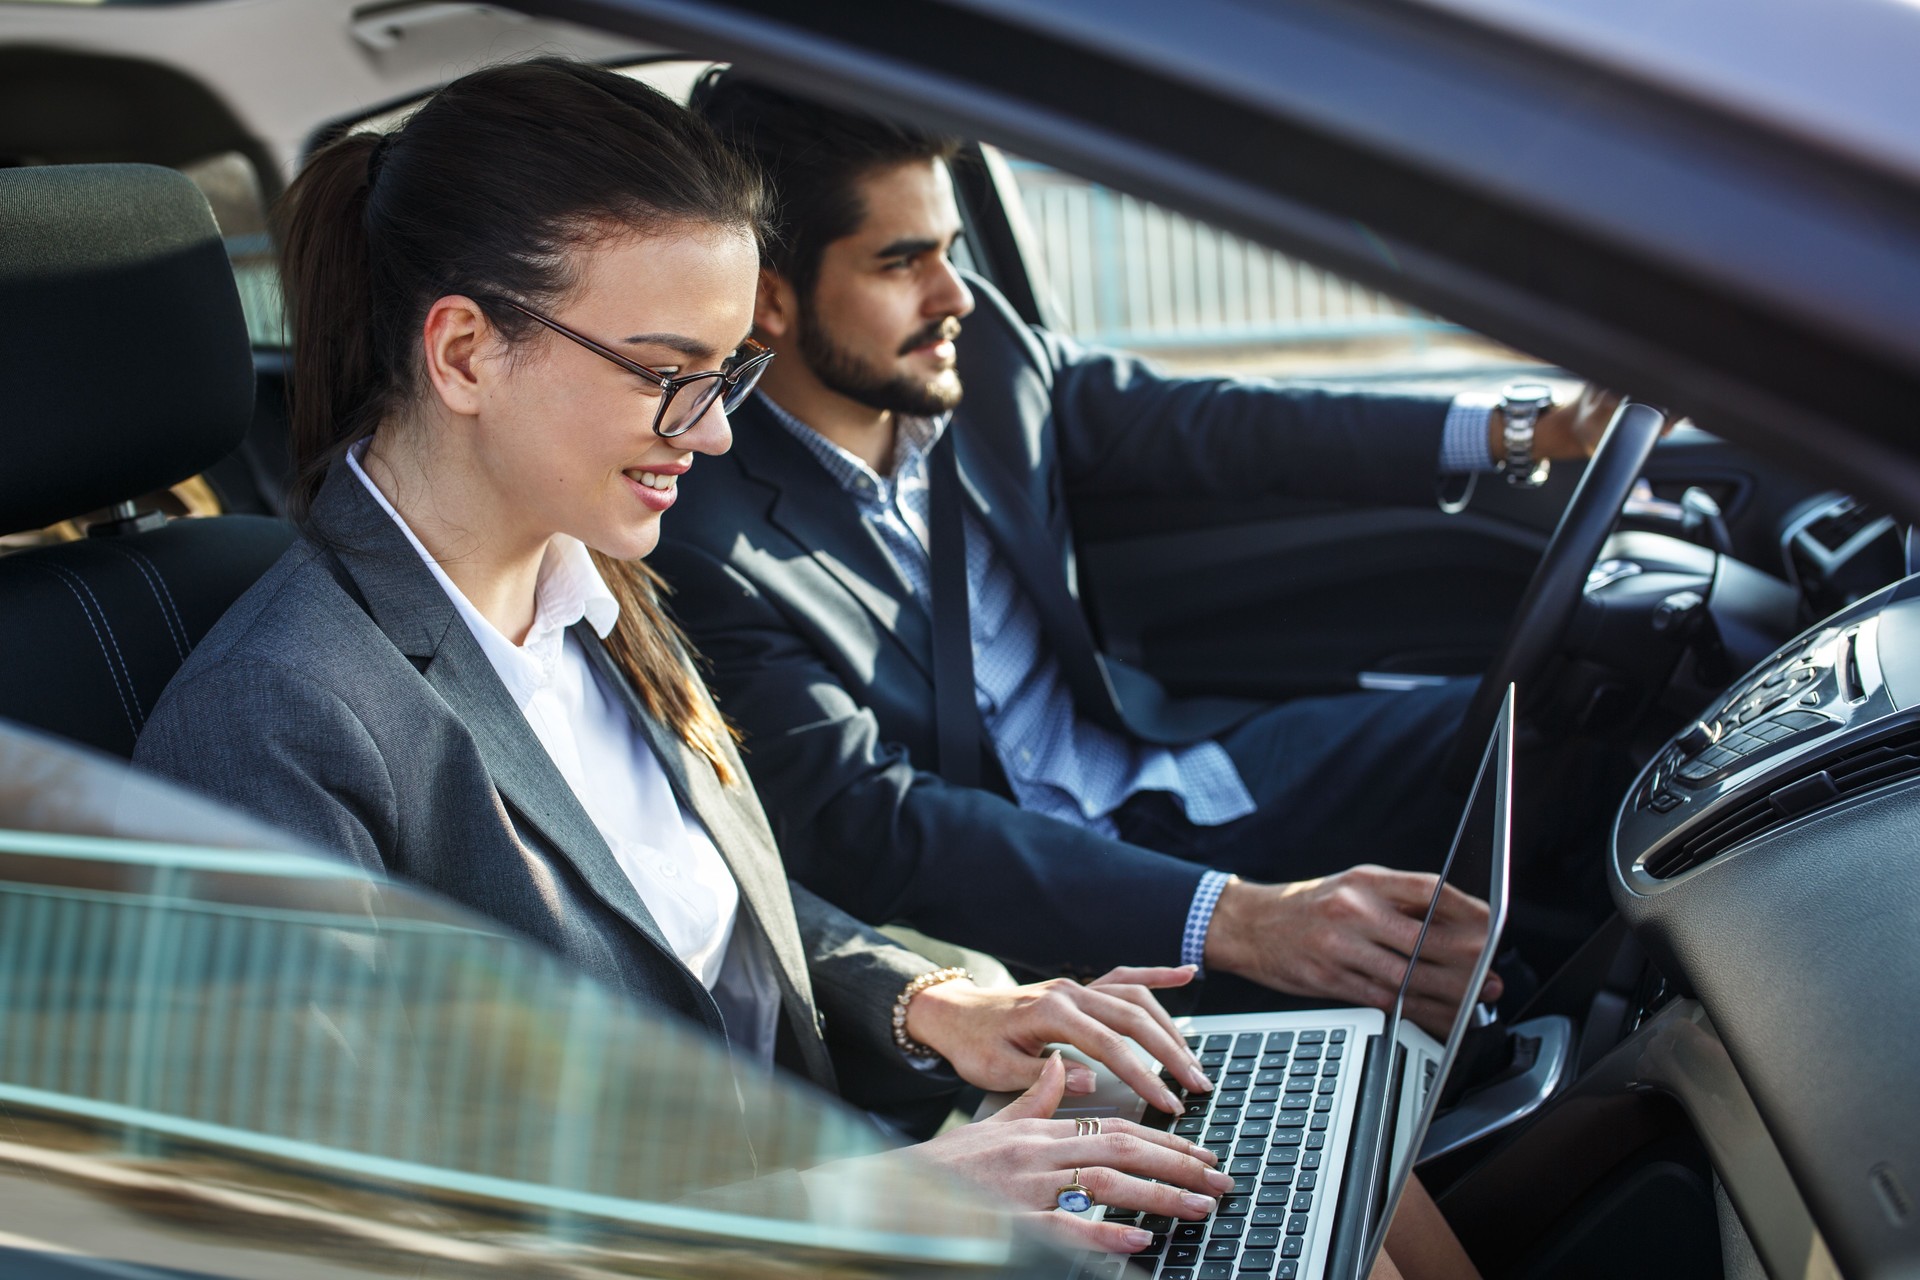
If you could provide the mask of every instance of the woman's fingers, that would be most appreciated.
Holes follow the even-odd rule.
[[[1138,1228],[1082,1218],[1071,1214],[1056,1212],[1044,1212],[1034,1215],[1032,1220],[1036,1228],[1066,1250],[1094,1249],[1112,1253],[1136,1253],[1151,1241],[1150,1234]]]
[[[1089,989],[1134,1005],[1147,1014],[1161,1030],[1180,1056],[1181,1063],[1165,1063],[1188,1088],[1204,1092],[1211,1091],[1211,1084],[1193,1053],[1187,1048],[1184,1037],[1163,1005],[1154,997],[1150,988],[1183,985],[1197,972],[1197,966],[1183,966],[1173,969],[1141,969],[1119,968],[1089,985]],[[1120,975],[1164,975],[1178,975],[1178,982],[1130,981]]]
[[[1203,1160],[1184,1139],[1161,1141],[1162,1135],[1126,1122],[1106,1120],[1101,1134],[1065,1137],[1051,1144],[1046,1152],[1035,1157],[1064,1168],[1103,1168],[1146,1179],[1155,1179],[1182,1190],[1209,1197],[1221,1195],[1232,1186],[1232,1177]]]
[[[986,1123],[1005,1123],[1029,1119],[1044,1119],[1051,1116],[1064,1097],[1067,1075],[1063,1056],[1056,1050],[1043,1061],[1038,1077],[1023,1093],[986,1121]]]
[[[1050,1020],[1048,1038],[1062,1041],[1104,1065],[1151,1105],[1176,1115],[1183,1108],[1180,1100],[1160,1080],[1150,1065],[1134,1052],[1125,1037],[1138,1031],[1145,1036],[1147,1023],[1144,1015],[1123,1002],[1113,1001],[1116,1006],[1128,1012],[1117,1020],[1121,1026],[1091,1016],[1080,1008],[1070,1006],[1055,1011]],[[1128,1017],[1142,1025],[1135,1027],[1125,1025]]]

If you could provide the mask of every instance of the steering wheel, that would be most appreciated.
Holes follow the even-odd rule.
[[[1523,695],[1557,652],[1576,613],[1587,578],[1665,424],[1665,413],[1651,405],[1622,401],[1587,466],[1522,597],[1499,652],[1480,683],[1462,719],[1459,735],[1444,767],[1446,778],[1463,788],[1475,774],[1507,686],[1514,683]]]

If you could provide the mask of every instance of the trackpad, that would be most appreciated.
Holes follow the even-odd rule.
[[[1146,1104],[1133,1089],[1102,1065],[1067,1047],[1062,1053],[1068,1061],[1087,1065],[1096,1075],[1096,1088],[1092,1094],[1067,1093],[1054,1113],[1054,1119],[1072,1119],[1082,1117],[1117,1117],[1137,1122],[1146,1110]],[[974,1116],[978,1120],[994,1114],[1020,1095],[1016,1092],[988,1093]],[[1157,1073],[1160,1067],[1154,1062],[1152,1069]]]

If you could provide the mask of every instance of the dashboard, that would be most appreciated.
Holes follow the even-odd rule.
[[[1748,1160],[1715,1159],[1728,1192],[1757,1241],[1791,1215],[1796,1197],[1817,1229],[1813,1240],[1845,1276],[1920,1274],[1920,1105],[1911,1081],[1920,1049],[1920,643],[1920,576],[1872,593],[1794,638],[1741,677],[1647,763],[1618,810],[1611,838],[1610,889],[1624,920],[1731,1068],[1710,1087],[1704,1072],[1676,1089],[1710,1150],[1762,1153]]]

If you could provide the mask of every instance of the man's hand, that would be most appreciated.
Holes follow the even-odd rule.
[[[1280,885],[1252,884],[1233,877],[1221,894],[1210,925],[1205,950],[1207,964],[1285,992],[1389,1009],[1399,989],[1437,877],[1362,865],[1331,877]],[[1485,903],[1448,886],[1444,891],[1409,994],[1407,1014],[1426,1030],[1442,1035],[1449,1029],[1486,936],[1490,911]],[[1478,999],[1497,999],[1501,980],[1491,975]]]
[[[1623,396],[1588,384],[1572,399],[1554,406],[1535,423],[1534,454],[1535,459],[1585,460],[1593,454],[1619,406]],[[1504,414],[1496,407],[1489,422],[1489,453],[1496,462],[1505,459]]]
[[[1152,1105],[1178,1115],[1182,1105],[1125,1041],[1131,1039],[1169,1069],[1190,1090],[1207,1093],[1212,1086],[1167,1013],[1151,993],[1151,988],[1179,987],[1193,980],[1193,966],[1174,968],[1117,968],[1089,985],[1058,979],[1010,989],[985,989],[965,980],[947,981],[920,991],[907,1006],[907,1035],[941,1053],[963,1079],[986,1090],[1026,1089],[1039,1078],[1049,1045],[1067,1044],[1105,1065]],[[1091,1072],[1077,1065],[1068,1069],[1065,1086],[1070,1092],[1087,1093],[1095,1087]]]

